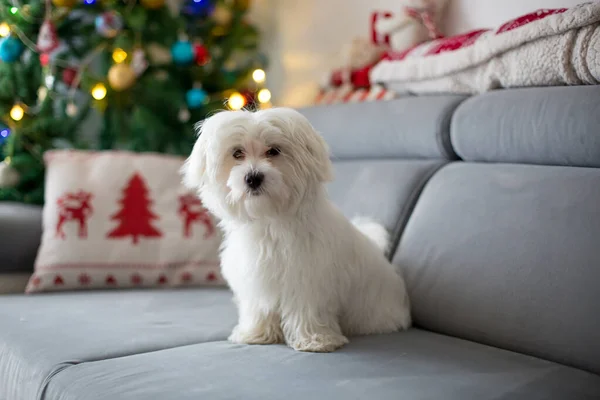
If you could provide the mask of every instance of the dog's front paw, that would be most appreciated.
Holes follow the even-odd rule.
[[[244,330],[237,326],[236,326],[229,337],[228,340],[233,343],[242,344],[271,344],[284,343],[284,338],[281,328],[272,326],[266,327],[262,329],[256,329]]]
[[[290,345],[294,350],[305,352],[332,352],[342,347],[350,341],[344,335],[326,334],[312,334],[314,335],[300,337],[292,342]]]

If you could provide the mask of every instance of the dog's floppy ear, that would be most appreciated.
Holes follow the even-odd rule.
[[[309,162],[314,165],[318,180],[322,183],[325,183],[333,180],[333,167],[330,158],[330,150],[328,145],[323,137],[312,125],[309,120],[296,110],[290,110],[290,119],[293,120],[291,129],[303,130],[302,138],[306,149],[310,158]]]
[[[329,147],[324,138],[313,129],[314,134],[310,136],[311,138],[307,144],[307,148],[313,159],[318,172],[317,172],[319,181],[323,183],[331,181],[334,179],[333,168],[330,157]]]
[[[270,122],[283,131],[291,135],[297,143],[302,145],[306,151],[304,163],[312,166],[317,178],[319,182],[324,183],[333,180],[333,167],[330,158],[329,147],[325,140],[315,129],[306,117],[296,110],[286,107],[268,109],[261,112],[268,116]]]
[[[206,162],[208,142],[207,138],[202,134],[203,128],[203,121],[196,124],[196,129],[198,133],[198,137],[190,155],[186,160],[180,170],[180,173],[182,177],[182,183],[189,189],[197,190],[201,188],[204,182],[206,173]]]

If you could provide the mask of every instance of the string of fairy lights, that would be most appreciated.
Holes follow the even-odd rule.
[[[51,61],[49,54],[39,51],[39,46],[29,38],[16,26],[1,21],[0,26],[0,47],[10,39],[14,39],[11,45],[15,46],[15,51],[18,55],[13,62],[19,58],[23,52],[22,45],[26,46],[34,54],[39,54],[41,64],[47,72],[43,84],[38,91],[38,104],[30,107],[17,98],[9,113],[10,118],[17,123],[27,115],[34,116],[39,110],[41,103],[48,95],[55,96],[61,96],[58,92],[52,90],[55,82],[55,66],[70,68],[69,72],[72,76],[70,87],[67,96],[69,100],[65,111],[69,117],[73,117],[77,114],[78,110],[73,99],[79,90],[79,84],[85,70],[98,54],[105,49],[104,45],[100,46],[89,53],[79,64],[77,69],[73,70],[71,64],[56,57]],[[143,51],[133,50],[133,54],[129,54],[125,49],[118,47],[112,50],[113,67],[109,71],[108,79],[113,90],[125,89],[131,86],[135,80],[134,72],[129,71],[129,65],[124,62],[137,58],[138,62],[145,63]],[[240,110],[248,104],[249,98],[238,91],[227,91],[224,99],[227,107],[232,110]],[[108,93],[108,89],[103,79],[98,78],[96,83],[89,90],[91,97],[97,101],[103,101]],[[27,5],[23,5],[17,0],[12,0],[13,6],[6,10],[0,10],[0,13],[20,14],[25,20],[33,18],[27,12]],[[256,92],[255,97],[260,108],[271,108],[271,93],[268,89],[263,87]],[[47,11],[46,20],[50,15],[51,4],[64,7],[72,7],[78,0],[47,0]],[[263,85],[266,80],[266,72],[260,68],[256,68],[251,75],[252,79],[257,86]],[[187,94],[188,104],[191,99],[205,98],[206,94],[199,86],[191,89]],[[141,3],[149,8],[163,5],[165,0],[145,0]],[[189,112],[186,108],[180,111],[179,119],[183,122],[189,117]],[[177,59],[176,46],[182,42],[185,46],[186,41],[178,41],[171,50],[173,60]],[[3,128],[0,132],[0,139],[5,138],[10,134],[10,128]],[[97,0],[83,0],[84,4],[91,5]],[[121,81],[127,76],[126,82]]]

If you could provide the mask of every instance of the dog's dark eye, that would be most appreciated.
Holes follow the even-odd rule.
[[[236,149],[233,153],[233,157],[236,159],[242,159],[244,156],[244,154],[242,150],[240,149]]]
[[[266,152],[266,156],[269,157],[274,157],[280,154],[280,149],[276,147],[272,147]]]

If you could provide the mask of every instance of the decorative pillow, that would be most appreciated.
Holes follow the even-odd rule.
[[[218,253],[221,237],[213,218],[202,205],[199,199],[181,185],[179,171],[184,159],[156,154],[108,151],[104,152],[92,152],[59,150],[45,153],[46,173],[45,204],[43,211],[43,232],[33,274],[26,289],[27,293],[57,290],[185,286],[206,284],[223,286],[224,280],[220,274]]]

